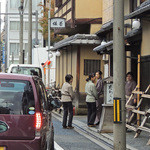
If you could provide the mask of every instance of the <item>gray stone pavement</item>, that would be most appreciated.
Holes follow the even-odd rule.
[[[150,146],[148,146],[146,145],[148,141],[149,137],[150,139],[150,134],[147,132],[142,131],[139,137],[138,138],[134,138],[135,132],[127,132],[126,134],[126,138],[127,144],[139,150],[150,150]],[[74,120],[76,120],[80,121],[84,123],[86,123],[87,117],[88,116],[74,116]],[[103,133],[102,135],[106,136],[106,137],[111,139],[113,142],[113,133],[109,133],[105,134]],[[90,128],[91,130],[96,131],[95,129],[97,128],[98,130],[98,126],[94,129],[95,128]]]
[[[146,132],[142,131],[139,137],[138,138],[134,138],[135,132],[127,132],[126,134],[126,138],[127,144],[130,149],[134,149],[132,148],[139,150],[150,150],[150,146],[148,146],[146,145],[150,137],[150,134]],[[83,127],[83,123],[85,127],[86,126],[87,120],[87,116],[85,115],[83,116],[74,116],[73,120],[74,118],[74,121],[82,122],[81,123]],[[101,135],[107,138],[112,141],[113,144],[113,133],[102,133],[99,135]],[[95,128],[90,128],[88,129],[94,131],[92,132],[97,132],[98,126]]]
[[[61,123],[62,125],[62,123],[53,117],[54,131],[54,139],[57,144],[65,150],[104,150],[104,149],[91,141],[78,133],[74,130],[63,129]]]

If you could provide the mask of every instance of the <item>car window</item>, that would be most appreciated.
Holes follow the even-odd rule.
[[[47,97],[45,88],[42,82],[43,81],[38,81],[36,80],[35,82],[39,97],[40,101],[41,109],[42,111],[47,110]]]
[[[35,110],[35,105],[33,89],[31,84],[29,81],[15,80],[5,80],[1,79],[0,82],[0,114],[6,114],[23,115],[30,115],[34,114]]]
[[[40,68],[32,67],[12,67],[11,73],[21,74],[30,75],[36,75],[42,78],[41,68],[40,70]]]

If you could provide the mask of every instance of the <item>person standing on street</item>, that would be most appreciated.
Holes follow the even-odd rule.
[[[102,72],[101,71],[97,71],[96,74],[97,81],[96,86],[96,87],[98,94],[98,100],[96,102],[96,115],[95,124],[98,125],[99,124],[102,111],[103,97],[103,85],[102,76]]]
[[[128,72],[126,75],[126,81],[127,79],[125,86],[125,92],[126,96],[125,94],[126,100],[127,102],[130,96],[131,96],[132,92],[136,87],[136,83],[133,79],[134,76],[133,76],[132,72]],[[136,97],[135,95],[131,101],[130,101],[129,105],[134,106],[136,106],[137,100],[136,101]],[[130,109],[128,112],[128,119],[131,117],[132,113],[132,112]]]
[[[73,80],[73,76],[69,74],[65,76],[65,81],[67,81],[63,84],[61,92],[61,100],[63,104],[64,113],[63,116],[63,121],[62,125],[64,129],[73,129],[74,127],[72,126],[73,114],[73,108],[72,101],[74,98],[74,94],[73,89],[71,83],[72,85]],[[69,115],[68,126],[67,125],[67,121],[68,113],[69,111]]]
[[[95,84],[94,84],[96,77],[95,79],[95,74],[93,73],[91,74],[90,74],[88,79],[86,80],[87,82],[85,87],[85,91],[87,96],[86,97],[86,101],[88,109],[87,124],[89,127],[93,127],[96,126],[94,123],[96,116],[96,101],[98,98],[97,90]]]

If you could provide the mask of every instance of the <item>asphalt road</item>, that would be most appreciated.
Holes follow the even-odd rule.
[[[67,150],[104,150],[104,149],[91,141],[85,137],[76,132],[73,128],[73,130],[65,129],[62,128],[61,122],[53,117],[54,131],[54,139],[55,141],[62,149]],[[56,149],[58,150],[61,148]]]

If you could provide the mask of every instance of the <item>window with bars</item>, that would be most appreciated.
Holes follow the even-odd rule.
[[[10,43],[10,54],[11,56],[13,52],[14,56],[18,56],[19,54],[19,43]]]
[[[18,31],[20,29],[20,25],[19,21],[10,21],[10,30],[13,30]]]
[[[10,0],[10,8],[13,9],[18,9],[19,5],[20,5],[19,0]]]
[[[84,75],[89,75],[90,73],[94,73],[99,70],[100,70],[100,64],[101,64],[100,60],[96,60],[86,59],[84,61]]]

